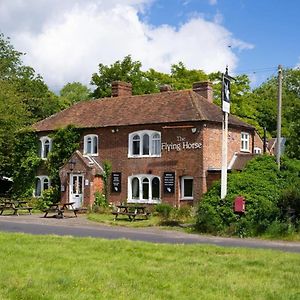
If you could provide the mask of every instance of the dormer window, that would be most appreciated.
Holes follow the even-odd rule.
[[[52,139],[47,136],[45,136],[40,138],[41,145],[40,152],[40,157],[43,159],[47,159],[48,155],[51,150],[52,146]]]
[[[98,154],[98,136],[93,134],[89,135],[84,136],[84,155],[88,155],[97,156]]]
[[[135,132],[129,134],[129,139],[128,144],[129,142],[128,151],[128,157],[160,157],[161,155],[161,133],[156,131],[147,130],[144,130]]]

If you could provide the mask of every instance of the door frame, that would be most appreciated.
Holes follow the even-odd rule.
[[[73,197],[73,178],[76,177],[82,177],[82,201],[81,206],[83,205],[84,201],[84,174],[80,173],[70,173],[69,180],[69,202],[74,202]],[[79,181],[80,180],[76,181],[79,182]]]

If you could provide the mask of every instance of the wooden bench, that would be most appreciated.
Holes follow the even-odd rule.
[[[114,220],[117,220],[119,215],[127,215],[130,221],[134,221],[136,218],[137,217],[143,217],[147,220],[150,214],[149,211],[148,213],[145,206],[137,205],[118,205],[117,207],[117,211],[113,211],[112,213],[115,217]]]
[[[76,218],[77,216],[77,212],[81,209],[75,208],[73,207],[74,203],[75,202],[71,202],[69,203],[59,204],[55,204],[46,209],[43,210],[44,214],[44,218],[46,218],[50,212],[55,214],[51,217],[61,218],[63,218],[65,217],[64,213],[67,212],[73,212]]]
[[[26,211],[26,209],[31,216],[31,212],[33,208],[33,207],[28,206],[28,205],[27,201],[17,201],[16,205],[16,209],[17,207],[19,211],[22,210]]]
[[[0,204],[0,215],[2,215],[4,211],[13,211],[13,215],[18,215],[18,209],[15,205],[14,202],[8,201],[10,202],[6,201]]]

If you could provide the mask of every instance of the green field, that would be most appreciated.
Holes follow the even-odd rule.
[[[216,246],[154,244],[122,240],[112,241],[102,239],[47,236],[35,236],[19,234],[0,233],[0,255],[1,261],[0,284],[0,299],[146,299],[300,299],[300,255],[270,250],[261,250],[214,247]]]

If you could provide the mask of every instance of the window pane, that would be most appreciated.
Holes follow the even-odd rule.
[[[87,154],[91,154],[92,150],[92,141],[91,137],[88,137],[87,139],[86,152]]]
[[[159,199],[160,191],[160,186],[159,179],[156,177],[154,177],[152,181],[152,199],[157,200]]]
[[[98,152],[98,144],[97,146],[98,142],[97,136],[94,136],[93,139],[93,154],[97,154]]]
[[[183,190],[184,188],[184,195],[182,196],[187,197],[193,197],[193,179],[184,179],[184,185]]]
[[[77,181],[78,177],[76,176],[73,177],[72,192],[75,194],[77,194]]]
[[[143,139],[143,155],[149,155],[149,136],[148,134],[144,134]]]
[[[143,178],[143,199],[149,199],[149,181],[146,177],[144,180]]]
[[[82,176],[78,176],[78,194],[82,194],[82,189],[83,181],[83,177]]]
[[[43,183],[43,190],[47,190],[49,187],[49,182],[48,178],[44,178]]]
[[[154,134],[152,140],[152,155],[160,155],[161,144],[160,143],[160,138],[159,134]]]
[[[44,149],[43,158],[46,158],[47,157],[49,152],[50,152],[50,141],[48,140],[47,139],[44,143]]]
[[[136,134],[133,138],[132,153],[134,155],[139,155],[140,153],[140,137],[137,135]]]
[[[41,182],[40,178],[36,178],[36,183],[35,192],[35,196],[39,197],[40,195],[41,197]]]
[[[139,179],[135,177],[132,180],[132,198],[137,199],[139,199]]]

